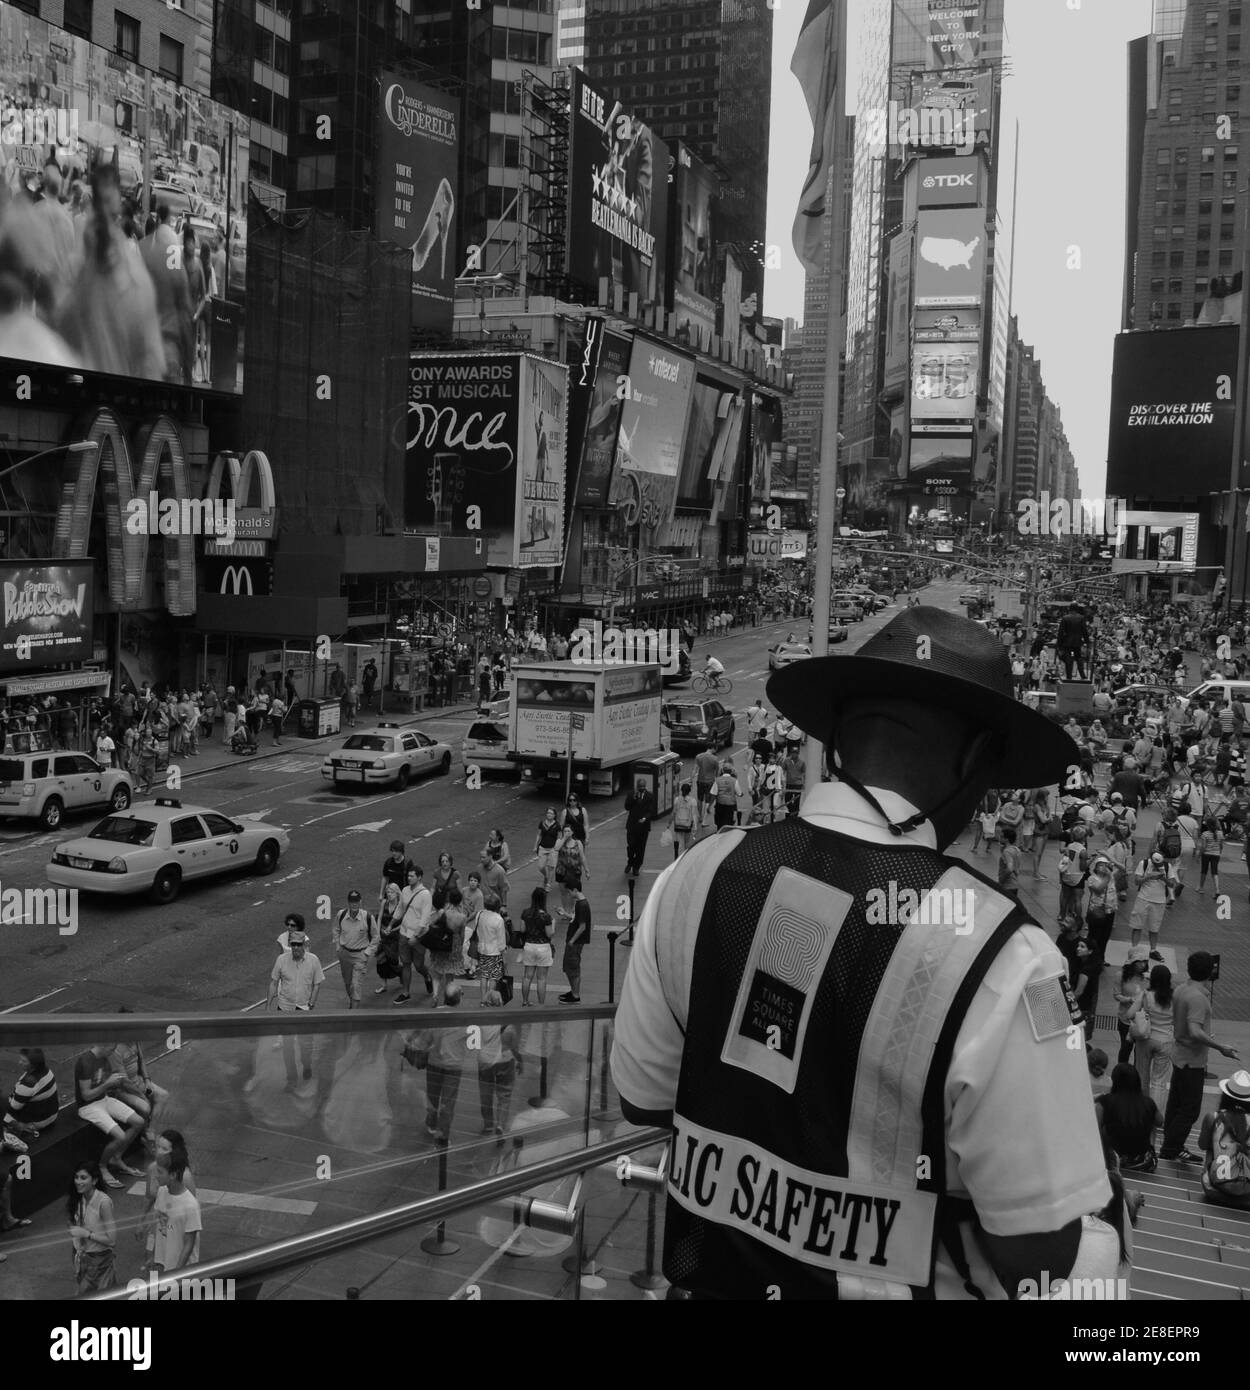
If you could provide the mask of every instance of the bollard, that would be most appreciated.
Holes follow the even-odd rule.
[[[628,882],[629,909],[630,913],[628,927],[628,944],[632,946],[634,940],[635,918],[635,903],[634,899],[636,882],[636,877],[630,875]]]
[[[612,931],[606,933],[609,947],[609,997],[607,1002],[615,1004],[615,947],[621,933]]]
[[[648,1194],[648,1202],[645,1268],[629,1275],[631,1283],[643,1290],[654,1291],[666,1286],[667,1280],[657,1272],[655,1265],[656,1223],[656,1212],[657,1194],[651,1190]]]
[[[548,1059],[545,1053],[540,1059],[540,1087],[539,1094],[530,1098],[528,1103],[531,1108],[544,1108],[549,1104],[548,1085]]]
[[[446,1223],[440,1220],[434,1233],[424,1238],[420,1243],[420,1248],[427,1253],[436,1256],[448,1256],[458,1253],[461,1248],[455,1241],[446,1239]],[[447,1137],[439,1139],[438,1192],[447,1191]]]
[[[608,1030],[603,1028],[602,1059],[600,1070],[600,1085],[599,1108],[591,1114],[596,1121],[602,1121],[612,1118],[616,1118],[616,1113],[609,1108],[609,1088],[610,1052]]]
[[[360,1291],[359,1287],[351,1286],[346,1289],[346,1297],[348,1301],[356,1301],[360,1299]]]

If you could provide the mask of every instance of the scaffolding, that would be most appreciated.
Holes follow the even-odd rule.
[[[569,162],[571,119],[570,69],[553,69],[550,84],[531,69],[523,74],[521,100],[522,131],[520,145],[521,173],[518,216],[518,259],[529,293],[554,297],[567,303],[589,303],[584,287],[575,286],[567,276],[567,247],[569,200]]]

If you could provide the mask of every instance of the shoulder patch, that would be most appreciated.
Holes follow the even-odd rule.
[[[1058,976],[1026,986],[1023,997],[1031,1028],[1036,1042],[1041,1043],[1059,1036],[1065,1036],[1072,1025],[1081,1025],[1083,1017],[1066,978]]]

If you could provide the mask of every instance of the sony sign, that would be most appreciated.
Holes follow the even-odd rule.
[[[980,206],[983,163],[978,155],[951,157],[928,157],[917,160],[915,167],[917,182],[917,204],[918,208],[970,206]]]

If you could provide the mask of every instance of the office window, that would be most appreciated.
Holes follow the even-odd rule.
[[[1233,252],[1230,248],[1225,250],[1220,250],[1218,254],[1218,266],[1223,269],[1231,268],[1233,261]]]
[[[1203,147],[1201,151],[1201,161],[1204,165],[1215,163],[1216,151],[1214,147]]]
[[[161,76],[178,83],[183,81],[183,44],[163,34],[160,37],[159,52],[159,72]]]
[[[1156,158],[1157,165],[1162,166],[1168,165],[1171,161],[1172,156],[1172,152],[1170,148],[1161,148],[1157,151]]]
[[[1207,28],[1218,28],[1219,24],[1220,13],[1218,9],[1208,9],[1205,13],[1205,24]]]
[[[1213,200],[1209,198],[1204,199],[1200,199],[1198,206],[1199,216],[1210,216],[1213,211]]]
[[[273,65],[276,72],[284,74],[290,74],[290,46],[287,41],[275,38],[273,60]]]
[[[1224,159],[1225,163],[1236,162],[1239,155],[1239,146],[1230,144],[1224,147]]]
[[[274,34],[269,30],[257,25],[255,29],[255,58],[264,64],[272,66],[273,60]]]
[[[1152,268],[1162,268],[1166,263],[1166,253],[1162,251],[1153,251],[1151,258],[1151,262]]]
[[[1209,242],[1211,238],[1211,229],[1209,225],[1201,225],[1197,230],[1197,240],[1200,242]]]
[[[1177,251],[1169,253],[1169,266],[1174,269],[1183,267],[1185,255],[1184,251]]]
[[[1161,200],[1156,200],[1154,214],[1156,219],[1164,219],[1168,214],[1168,203],[1166,199]]]
[[[70,32],[78,36],[90,39],[92,27],[92,0],[65,0],[64,11],[64,27]]]
[[[1240,99],[1240,83],[1226,84],[1225,94],[1225,98],[1228,103],[1237,103]]]
[[[1235,215],[1237,203],[1236,196],[1231,196],[1222,198],[1221,206],[1222,214],[1226,216],[1230,216]]]
[[[1186,215],[1186,202],[1183,198],[1172,203],[1172,215],[1182,217]]]
[[[1165,281],[1163,277],[1154,277],[1149,281],[1151,294],[1160,294],[1164,291]]]
[[[287,99],[275,94],[272,99],[272,117],[271,122],[274,127],[283,130],[287,128],[289,117],[289,103]]]
[[[1185,235],[1185,228],[1183,224],[1173,224],[1171,231],[1172,239],[1183,239]],[[1200,233],[1201,236],[1201,228]]]
[[[1188,162],[1189,153],[1188,149],[1181,148],[1175,151],[1175,163],[1178,167],[1183,166],[1187,166]]]
[[[1200,191],[1209,191],[1213,189],[1213,173],[1204,173],[1200,175]]]
[[[1209,292],[1209,282],[1207,278],[1199,278],[1195,283],[1195,292],[1204,296]]]
[[[1168,105],[1172,107],[1178,107],[1182,105],[1184,98],[1184,94],[1182,90],[1178,88],[1170,92],[1168,98]]]
[[[272,124],[272,94],[271,90],[258,84],[253,84],[250,116],[254,119],[268,124]]]
[[[1233,223],[1221,223],[1220,228],[1220,237],[1221,241],[1232,241],[1235,237],[1235,228]]]
[[[1179,294],[1183,293],[1183,281],[1181,277],[1174,277],[1168,280],[1168,292],[1171,294]]]
[[[1195,264],[1200,267],[1205,267],[1210,265],[1210,253],[1209,249],[1202,249],[1197,251],[1195,260]]]
[[[1180,321],[1181,317],[1180,305],[1173,303],[1169,303],[1166,312],[1166,318],[1170,321]]]
[[[1240,35],[1230,33],[1227,37],[1227,48],[1228,52],[1233,53],[1239,52],[1240,48]]]
[[[140,28],[138,21],[120,11],[115,11],[115,33],[114,52],[133,61],[138,61]]]

